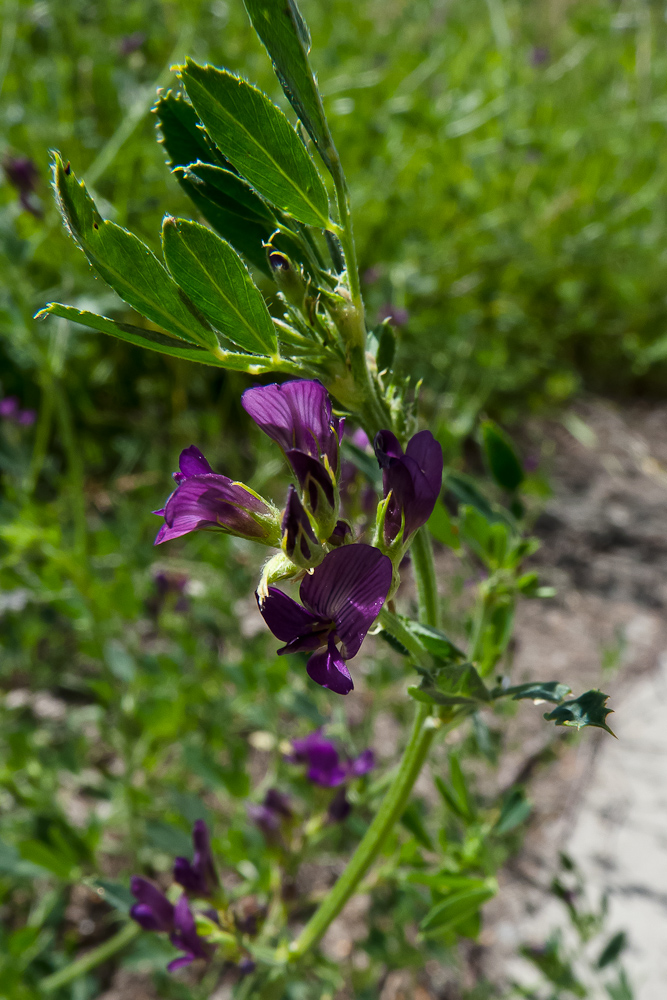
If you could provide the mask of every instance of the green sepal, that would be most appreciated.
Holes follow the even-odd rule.
[[[576,698],[564,702],[551,712],[544,715],[546,721],[554,721],[556,725],[572,727],[578,730],[585,727],[594,727],[603,729],[615,737],[615,735],[605,722],[606,718],[613,710],[606,708],[606,703],[609,696],[598,690],[592,689]]]
[[[185,293],[195,299],[208,320],[227,338],[241,348],[252,353],[267,354],[275,358],[278,350],[274,325],[261,293],[255,286],[245,265],[234,249],[210,229],[198,223],[168,216],[164,220],[162,233],[164,257],[172,276]]]
[[[117,292],[120,297],[141,314],[174,336],[214,351],[220,349],[217,337],[202,315],[173,280],[164,266],[143,242],[127,230],[101,217],[83,182],[79,182],[68,165],[64,165],[59,154],[54,153],[54,184],[58,202],[65,224],[97,273]]]
[[[294,373],[298,370],[284,360],[278,366],[271,358],[241,354],[220,350],[215,354],[197,347],[186,347],[177,339],[159,332],[116,321],[112,319],[70,306],[57,303],[50,303],[36,314],[36,320],[43,320],[49,315],[54,315],[115,337],[136,346],[181,359],[217,367],[258,375],[277,370]]]
[[[244,5],[255,30],[264,44],[271,58],[275,72],[288,99],[313,141],[328,169],[332,170],[331,157],[335,151],[315,79],[309,64],[308,55],[311,43],[307,26],[294,0],[244,0]]]
[[[192,102],[207,131],[222,153],[268,202],[307,225],[325,228],[329,225],[328,197],[320,176],[302,141],[284,114],[267,96],[244,80],[226,71],[210,66],[201,66],[188,59],[185,65],[179,68],[179,75]]]
[[[498,485],[509,492],[515,492],[524,480],[525,476],[521,462],[510,439],[494,422],[487,420],[481,426],[483,450],[490,474]]]

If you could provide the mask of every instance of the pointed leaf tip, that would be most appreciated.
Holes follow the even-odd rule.
[[[606,703],[609,696],[598,690],[593,689],[576,698],[564,702],[551,712],[544,715],[546,721],[554,721],[556,725],[572,727],[578,730],[585,727],[594,727],[603,729],[616,738],[613,732],[606,723],[606,717],[614,711],[606,707]]]

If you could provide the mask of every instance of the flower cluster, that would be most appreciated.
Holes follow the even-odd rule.
[[[214,949],[206,939],[198,934],[195,920],[188,897],[188,893],[198,898],[211,898],[220,886],[212,855],[208,831],[205,823],[199,819],[194,825],[193,831],[194,857],[193,862],[181,857],[176,858],[173,871],[174,881],[181,885],[185,890],[174,906],[164,893],[143,877],[134,876],[131,881],[131,890],[137,901],[130,909],[130,916],[145,930],[168,933],[172,944],[185,953],[168,964],[169,971],[174,971],[191,963],[197,959],[210,960]],[[206,912],[215,917],[215,911],[210,909]]]
[[[375,454],[383,474],[384,496],[378,507],[375,545],[355,540],[350,523],[340,519],[341,471],[349,478],[349,470],[342,469],[339,450],[345,422],[333,414],[331,399],[323,385],[315,380],[297,380],[247,389],[242,398],[242,406],[262,430],[281,447],[299,486],[290,485],[283,513],[245,485],[214,472],[202,453],[193,445],[181,453],[178,473],[173,474],[177,486],[163,508],[155,512],[165,518],[155,544],[179,537],[194,530],[219,530],[283,549],[281,555],[267,562],[257,595],[258,607],[271,632],[285,644],[278,654],[301,652],[310,654],[306,669],[312,680],[337,694],[348,695],[354,685],[346,662],[357,654],[372,624],[398,583],[397,567],[415,531],[429,520],[442,484],[442,449],[429,431],[421,431],[410,440],[404,452],[396,436],[389,430],[379,430],[374,441]],[[277,580],[301,578],[299,603],[274,585]]]
[[[37,416],[35,410],[27,408],[22,410],[17,396],[7,396],[0,400],[0,418],[2,418],[23,426],[29,426],[35,423]]]

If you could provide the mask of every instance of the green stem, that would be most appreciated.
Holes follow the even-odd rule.
[[[405,810],[409,796],[425,760],[437,727],[437,721],[430,718],[431,706],[419,704],[412,732],[397,774],[374,819],[343,873],[299,936],[290,948],[290,961],[298,960],[319,941],[331,923],[341,911],[356,889],[380,851],[388,835]]]
[[[95,948],[89,951],[80,958],[64,968],[42,980],[41,989],[46,992],[51,992],[85,974],[105,961],[127,946],[139,933],[141,929],[137,923],[131,921],[124,925],[114,936]]]
[[[440,624],[440,608],[435,567],[431,542],[428,530],[425,525],[416,534],[410,550],[412,556],[413,570],[418,592],[419,617],[421,622],[437,628]]]

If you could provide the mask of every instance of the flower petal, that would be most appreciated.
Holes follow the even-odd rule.
[[[375,764],[375,757],[372,749],[367,749],[360,754],[354,761],[352,761],[349,767],[350,774],[355,777],[359,777],[364,775],[374,768]]]
[[[348,668],[330,638],[327,650],[317,653],[310,657],[307,666],[307,672],[311,679],[323,687],[342,695],[348,694],[354,687]]]
[[[131,891],[137,900],[137,904],[131,908],[131,916],[147,929],[167,931],[172,929],[174,921],[174,907],[162,892],[149,881],[139,876],[133,876],[131,880]],[[152,913],[154,926],[148,927],[145,921],[149,920],[148,911]]]
[[[190,476],[182,481],[166,502],[164,509],[165,525],[158,534],[156,544],[178,537],[200,528],[220,528],[245,537],[266,540],[268,530],[255,520],[251,514],[271,515],[269,507],[242,484],[234,482],[221,475],[212,473]]]
[[[286,456],[292,467],[302,489],[306,494],[311,511],[317,515],[319,495],[318,485],[320,487],[329,506],[333,509],[335,504],[334,484],[329,473],[323,463],[303,451],[296,449],[291,449],[286,452]]]
[[[246,390],[242,397],[242,406],[263,431],[286,451],[296,448],[316,458],[323,454],[337,456],[338,438],[332,427],[332,409],[328,392],[320,382],[315,380],[294,380],[279,384],[256,387]]]
[[[179,458],[179,466],[180,472],[174,473],[174,479],[179,483],[192,476],[201,474],[214,473],[210,465],[201,452],[196,446],[192,445],[183,450]]]
[[[268,595],[262,600],[256,594],[259,610],[272,633],[282,642],[293,643],[305,636],[310,636],[316,626],[321,624],[321,619],[280,590],[270,585],[268,589]]]
[[[442,447],[429,430],[423,430],[412,437],[408,443],[406,450],[406,456],[415,461],[426,479],[430,493],[435,495],[436,500],[442,487],[443,461]]]
[[[392,565],[390,559],[373,546],[357,543],[340,547],[330,552],[323,561],[301,584],[300,595],[305,606],[324,619],[333,619],[337,636],[341,641],[343,654],[347,660],[356,655],[368,630],[382,608],[392,581]]]

